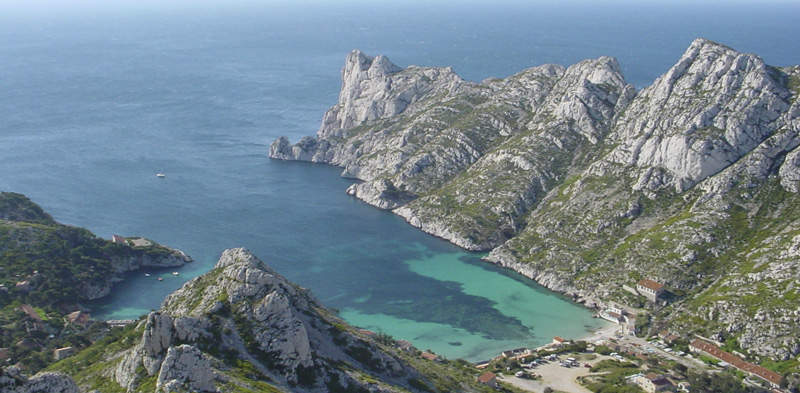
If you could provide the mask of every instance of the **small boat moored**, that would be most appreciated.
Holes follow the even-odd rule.
[[[164,178],[167,176],[163,173],[158,173],[155,175],[159,178]]]

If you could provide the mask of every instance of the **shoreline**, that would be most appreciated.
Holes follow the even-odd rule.
[[[575,341],[585,341],[588,343],[593,343],[597,341],[606,340],[615,336],[617,332],[621,330],[621,325],[606,321],[607,325],[594,330],[589,335],[582,337],[576,339]]]

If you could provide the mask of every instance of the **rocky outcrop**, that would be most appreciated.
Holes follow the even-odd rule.
[[[114,283],[121,281],[121,273],[133,271],[148,267],[160,268],[171,267],[180,267],[193,260],[182,251],[148,241],[148,246],[142,247],[118,246],[116,250],[108,256],[112,273],[104,279],[85,283],[79,287],[82,299],[95,300],[107,296],[111,291]]]
[[[739,53],[728,47],[706,40],[700,39],[694,41],[677,63],[651,86],[643,90],[616,121],[614,131],[609,137],[609,141],[617,145],[598,167],[606,168],[618,164],[625,168],[636,168],[634,188],[653,190],[663,187],[671,187],[681,192],[718,173],[748,154],[778,130],[788,127],[798,115],[796,109],[791,113],[793,93],[784,85],[780,71],[767,65],[757,56]]]
[[[399,357],[388,353],[324,310],[307,291],[287,281],[246,250],[232,249],[225,251],[212,271],[190,281],[165,299],[161,311],[151,313],[140,324],[141,340],[124,354],[114,356],[120,359],[109,373],[114,381],[129,391],[134,391],[148,380],[154,380],[158,391],[190,391],[209,392],[218,391],[228,384],[255,391],[261,383],[292,391],[326,391],[336,387],[369,387],[371,392],[398,391],[393,386],[408,390],[417,390],[409,385],[409,379],[423,381],[425,377]],[[242,378],[241,364],[247,364],[246,378]],[[382,380],[379,387],[364,380]]]
[[[81,393],[75,382],[68,376],[62,374],[46,372],[37,374],[29,378],[23,374],[19,367],[13,366],[0,370],[0,391],[7,393]]]
[[[440,68],[437,78],[426,78],[417,67],[400,70],[381,57],[379,70],[370,74],[371,62],[353,54],[347,59],[339,103],[328,112],[316,137],[306,137],[293,146],[285,137],[272,143],[270,157],[321,162],[343,167],[343,176],[361,180],[347,188],[347,193],[377,207],[394,211],[414,226],[470,250],[491,250],[486,260],[514,270],[591,306],[613,301],[653,308],[663,323],[708,336],[735,338],[745,351],[782,360],[796,355],[800,346],[800,332],[789,323],[795,316],[797,283],[784,273],[795,271],[799,258],[789,240],[800,234],[800,66],[777,69],[759,58],[704,39],[697,39],[668,72],[638,94],[625,80],[615,59],[604,57],[585,61],[566,68],[556,65],[539,66],[504,79],[489,79],[478,84],[464,83]],[[644,277],[664,282],[671,291],[670,305],[651,305],[621,289]],[[406,105],[394,100],[411,86],[423,86]]]
[[[216,391],[215,385],[216,375],[211,366],[211,362],[200,350],[193,346],[184,344],[176,347],[170,347],[162,363],[158,374],[157,385],[157,390],[161,390],[166,392],[177,391],[208,392]]]

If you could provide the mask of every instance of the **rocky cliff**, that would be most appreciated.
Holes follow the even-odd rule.
[[[645,277],[667,284],[671,303],[651,308],[659,323],[737,343],[743,351],[788,360],[800,354],[800,331],[796,325],[799,257],[795,238],[800,234],[799,165],[800,67],[779,68],[767,65],[760,58],[699,38],[662,77],[640,92],[627,84],[615,59],[603,57],[569,66],[543,65],[506,78],[473,83],[461,81],[448,69],[400,68],[356,52],[347,57],[339,103],[326,114],[318,134],[292,146],[284,137],[274,142],[269,151],[272,158],[321,162],[344,167],[343,176],[358,179],[346,192],[378,207],[392,210],[414,226],[471,250],[491,250],[488,260],[520,272],[551,288],[597,305],[613,300],[644,307],[643,301],[621,289]],[[400,96],[414,98],[395,104]]]
[[[95,351],[107,351],[92,370],[81,369],[77,376],[80,385],[87,390],[101,388],[138,392],[305,391],[316,392],[359,391],[382,392],[411,391],[481,391],[487,389],[477,384],[470,371],[422,360],[381,344],[344,323],[325,309],[305,290],[287,281],[246,250],[233,249],[225,251],[212,271],[190,281],[165,299],[159,312],[151,312],[131,334],[113,347],[95,348]],[[84,361],[79,355],[64,362],[67,369]],[[120,351],[119,343],[128,346]]]

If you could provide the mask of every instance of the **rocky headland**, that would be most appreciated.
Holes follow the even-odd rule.
[[[346,57],[340,101],[324,114],[319,132],[294,144],[282,137],[270,146],[270,158],[324,163],[343,167],[342,176],[357,180],[346,192],[378,208],[391,210],[417,228],[470,250],[491,251],[486,260],[511,269],[596,308],[613,301],[651,309],[655,326],[713,337],[755,357],[768,357],[776,361],[793,361],[800,353],[797,300],[800,295],[800,148],[800,67],[773,67],[759,58],[704,39],[697,39],[665,74],[640,92],[627,83],[615,58],[590,59],[571,66],[541,65],[503,79],[493,78],[477,83],[461,80],[450,68],[398,67],[383,56],[371,57],[355,50]],[[645,277],[663,283],[668,290],[668,303],[650,304],[622,289]]]
[[[11,295],[29,296],[41,291],[51,291],[53,296],[44,296],[43,302],[94,300],[108,295],[114,283],[120,281],[123,273],[146,267],[179,267],[193,260],[181,251],[141,238],[124,238],[114,235],[114,241],[99,238],[86,229],[69,226],[57,222],[39,206],[22,194],[2,192],[0,196],[0,250],[1,262],[0,281],[10,289],[18,282],[28,282],[27,289],[15,292]],[[49,299],[54,296],[61,299]]]

